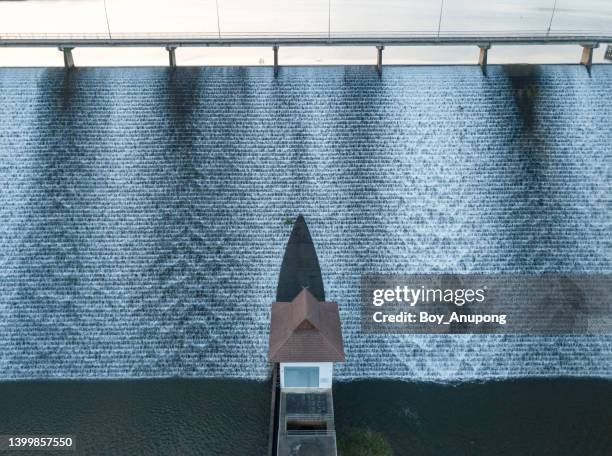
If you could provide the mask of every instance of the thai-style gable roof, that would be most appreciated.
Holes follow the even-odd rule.
[[[340,362],[345,360],[338,305],[334,302],[319,302],[308,289],[304,288],[295,298],[292,302],[275,302],[272,306],[272,312],[269,343],[269,361],[274,362]]]

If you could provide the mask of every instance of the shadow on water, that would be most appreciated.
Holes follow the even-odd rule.
[[[152,216],[155,222],[155,255],[146,274],[151,277],[156,286],[147,290],[132,303],[134,317],[140,319],[143,324],[134,342],[142,345],[154,372],[178,375],[187,375],[183,354],[191,350],[189,343],[193,330],[192,325],[194,321],[204,321],[209,313],[204,306],[205,296],[203,272],[200,267],[208,247],[203,238],[206,228],[201,204],[202,198],[202,183],[205,177],[199,165],[197,140],[201,135],[197,114],[202,88],[202,70],[195,68],[169,69],[161,77],[159,83],[163,87],[158,98],[158,116],[162,119],[161,130],[155,133],[163,145],[149,161],[155,165],[153,176],[164,189],[156,203],[157,213]],[[209,341],[209,350],[213,349],[214,337],[202,338]]]
[[[535,65],[504,65],[503,69],[511,84],[513,92],[514,99],[524,126],[528,130],[532,130],[535,125],[535,112],[539,96],[540,68]]]
[[[229,365],[222,355],[233,345],[245,341],[234,331],[228,336],[230,321],[220,314],[242,311],[242,304],[230,297],[233,289],[243,289],[237,282],[245,278],[231,273],[243,266],[247,256],[238,245],[245,245],[248,249],[250,239],[233,227],[235,223],[251,225],[256,218],[245,204],[249,196],[244,183],[251,169],[239,148],[246,127],[242,118],[235,118],[234,112],[249,113],[251,98],[247,70],[216,68],[178,68],[166,72],[160,81],[159,110],[154,116],[164,118],[160,131],[155,133],[163,144],[154,160],[152,173],[165,190],[156,202],[157,213],[153,215],[156,223],[154,259],[147,274],[153,277],[154,288],[145,290],[141,302],[135,302],[136,315],[145,322],[142,338],[136,337],[134,342],[146,345],[157,375],[169,372],[182,376],[207,375]]]
[[[389,119],[387,107],[390,102],[385,81],[373,68],[344,68],[341,86],[335,88],[337,100],[334,110],[333,137],[339,137],[350,153],[344,154],[336,152],[334,156],[334,165],[337,170],[337,192],[343,192],[343,198],[337,200],[345,206],[336,208],[344,219],[340,221],[344,226],[343,236],[360,236],[364,230],[373,234],[385,223],[372,223],[372,219],[379,219],[390,202],[385,199],[384,191],[390,182],[380,171],[386,164],[388,157],[380,151],[390,147],[386,140],[380,133],[386,125],[394,125],[394,119]],[[350,249],[346,261],[356,264],[367,264],[375,256],[380,254],[376,249],[366,245],[366,249]],[[348,242],[358,242],[354,239]]]
[[[547,126],[538,124],[538,118],[542,115],[540,104],[542,100],[541,89],[541,69],[536,65],[504,65],[503,69],[510,83],[513,98],[518,115],[517,135],[514,144],[520,156],[525,162],[525,170],[537,185],[536,180],[542,178],[548,165],[550,143],[549,145],[546,140],[545,133]]]
[[[8,317],[15,319],[8,336],[19,351],[13,351],[11,364],[16,371],[21,367],[30,374],[35,365],[38,376],[49,377],[67,375],[56,367],[92,344],[87,329],[88,309],[84,307],[92,298],[91,274],[86,270],[82,253],[87,249],[89,234],[89,207],[92,190],[91,170],[92,160],[87,153],[87,145],[78,139],[80,113],[87,108],[88,97],[79,93],[78,77],[73,73],[51,68],[43,72],[37,94],[37,114],[32,127],[38,133],[32,146],[36,150],[33,173],[35,177],[31,185],[29,208],[31,213],[21,246],[23,252],[17,297],[26,306],[11,306],[17,313]],[[81,363],[80,368],[87,370],[87,366]]]
[[[198,254],[192,267],[198,271],[197,280],[202,292],[192,299],[194,312],[188,327],[186,340],[188,347],[184,357],[184,367],[186,375],[206,375],[237,363],[223,355],[241,344],[251,344],[251,340],[235,329],[235,323],[223,313],[238,314],[244,311],[244,303],[233,294],[235,290],[244,290],[253,287],[253,282],[242,272],[253,264],[251,250],[257,231],[251,227],[257,219],[255,209],[248,203],[251,197],[248,181],[252,174],[252,161],[243,152],[244,137],[249,130],[245,122],[251,112],[253,91],[247,68],[194,68],[193,79],[198,79],[199,92],[189,121],[199,133],[193,144],[193,165],[201,175],[197,180],[196,210],[198,231]],[[240,374],[240,369],[234,369],[231,374]]]
[[[517,115],[515,124],[511,129],[509,148],[511,164],[518,167],[518,172],[513,176],[512,191],[506,194],[508,207],[506,229],[512,242],[521,248],[515,250],[516,259],[508,260],[517,269],[542,271],[550,268],[547,256],[550,252],[542,252],[541,242],[551,236],[555,239],[562,239],[567,221],[562,215],[566,209],[563,201],[567,194],[563,179],[559,179],[556,171],[564,157],[552,154],[556,149],[553,127],[549,120],[557,106],[549,101],[541,89],[548,83],[543,78],[542,69],[536,65],[507,65],[502,67],[509,84]],[[569,248],[560,244],[557,248]],[[564,175],[568,170],[562,169]]]
[[[315,247],[304,217],[300,215],[295,222],[285,251],[279,275],[276,300],[280,302],[291,302],[304,288],[308,288],[309,292],[320,301],[325,301],[325,293],[321,271]]]
[[[312,149],[313,140],[310,129],[311,107],[302,100],[312,100],[312,82],[308,78],[297,79],[301,86],[300,98],[295,97],[295,82],[290,74],[283,74],[280,76],[272,79],[269,96],[271,97],[269,110],[273,113],[272,124],[268,126],[270,133],[270,137],[274,144],[279,158],[286,166],[276,178],[283,182],[285,197],[291,206],[300,208],[300,213],[306,205],[300,200],[303,193],[311,194],[316,191],[316,177],[312,173],[317,151]],[[309,217],[314,214],[305,213],[305,217]]]

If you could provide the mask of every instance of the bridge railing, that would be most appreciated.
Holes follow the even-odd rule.
[[[165,47],[169,54],[169,65],[174,68],[177,64],[176,51],[177,47],[220,46],[255,47],[271,46],[273,50],[274,76],[278,75],[279,62],[278,55],[279,46],[376,46],[377,52],[376,67],[380,74],[382,70],[382,57],[385,46],[425,46],[429,45],[466,46],[472,45],[480,48],[479,64],[486,73],[488,51],[492,45],[517,45],[568,44],[581,45],[583,49],[580,61],[590,71],[593,60],[593,49],[604,43],[612,43],[612,31],[566,29],[568,30],[539,30],[505,31],[501,30],[489,31],[427,31],[403,30],[332,32],[305,32],[283,33],[261,32],[191,32],[171,33],[163,32],[129,33],[117,32],[99,33],[0,33],[0,47],[58,47],[64,54],[64,65],[68,68],[75,67],[72,51],[75,47],[104,47],[108,46],[157,47]]]
[[[459,30],[455,31],[399,30],[328,32],[309,31],[301,32],[189,32],[122,32],[100,33],[68,33],[38,32],[0,33],[0,41],[33,40],[65,41],[74,40],[170,40],[174,41],[189,40],[222,40],[226,39],[237,40],[254,40],[261,39],[268,40],[277,38],[279,42],[288,39],[298,39],[359,40],[390,37],[395,38],[418,39],[472,38],[489,37],[509,39],[515,38],[519,39],[532,38],[537,39],[554,38],[591,37],[595,38],[612,37],[612,30],[576,29],[570,29],[549,31],[540,29],[538,30]]]

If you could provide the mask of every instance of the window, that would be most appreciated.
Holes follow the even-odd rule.
[[[327,431],[327,421],[305,421],[287,420],[286,431],[291,431],[295,430],[300,431]]]
[[[319,388],[319,367],[284,367],[284,387],[304,387]]]

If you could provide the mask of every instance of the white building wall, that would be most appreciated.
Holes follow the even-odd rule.
[[[280,363],[280,369],[281,389],[293,389],[291,388],[285,388],[285,373],[284,371],[285,367],[319,367],[319,388],[324,389],[328,389],[332,387],[333,363],[331,362],[304,362],[300,363]]]

